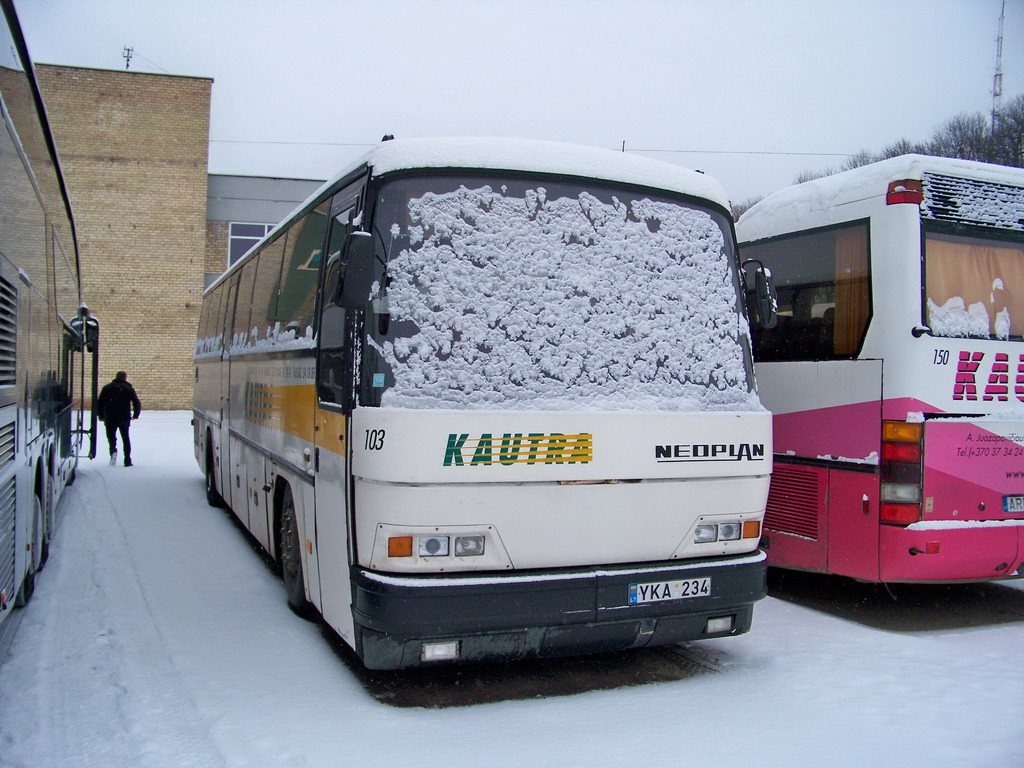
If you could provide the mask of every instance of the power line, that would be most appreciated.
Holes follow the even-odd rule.
[[[260,140],[238,140],[210,139],[208,143],[247,144],[274,145],[316,146],[364,147],[375,146],[377,143],[368,143],[320,142],[298,141]]]
[[[107,30],[97,26],[92,18],[84,15],[67,5],[61,0],[40,0],[44,5],[48,5],[56,14],[65,16],[70,19],[70,23],[75,26],[80,35],[84,28],[89,37],[93,38],[102,49],[106,49],[108,46],[122,49],[122,57],[126,58],[123,52],[127,47],[107,36]],[[131,47],[131,58],[137,59],[147,64],[149,68],[160,71],[164,74],[170,74],[170,71],[137,52]]]
[[[626,147],[624,142],[621,150],[630,152],[659,153],[701,154],[734,155],[789,156],[824,157],[852,157],[857,153],[832,152],[767,151],[745,150],[716,150],[694,149],[652,148],[640,148]],[[210,139],[208,143],[229,144],[242,144],[299,146],[376,147],[376,143],[366,142],[360,143],[301,141],[264,140]]]
[[[681,149],[647,148],[637,148],[627,147],[628,151],[634,152],[665,153],[708,154],[751,155],[790,156],[844,157],[853,157],[857,153],[821,152],[767,151],[721,150]]]

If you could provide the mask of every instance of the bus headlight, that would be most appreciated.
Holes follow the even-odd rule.
[[[373,570],[400,572],[447,572],[493,570],[511,570],[513,565],[497,530],[493,525],[427,526],[414,526],[377,523],[368,561],[359,563]]]
[[[746,520],[713,524],[698,524],[694,530],[693,543],[698,544],[711,543],[725,541],[738,541],[742,539],[760,539],[761,525],[760,520]]]
[[[418,540],[418,553],[420,557],[434,557],[447,556],[449,553],[449,537],[445,536],[432,536],[428,537],[420,537]]]
[[[485,537],[480,534],[475,536],[459,536],[455,538],[455,543],[454,552],[456,557],[471,557],[484,555],[485,549]]]
[[[741,532],[742,528],[740,523],[736,522],[737,523],[724,523],[719,525],[718,539],[722,541],[726,541],[739,540],[741,537]]]
[[[714,525],[698,525],[695,530],[694,543],[709,543],[717,541],[718,537],[718,526]]]

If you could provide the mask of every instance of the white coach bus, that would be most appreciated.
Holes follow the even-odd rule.
[[[64,490],[74,479],[79,454],[94,455],[96,420],[85,410],[85,398],[96,396],[98,325],[83,305],[75,225],[48,119],[12,0],[0,0],[0,285],[0,656],[14,632],[16,609],[32,598],[37,574],[47,561],[50,542],[58,524]]]
[[[750,628],[753,603],[765,595],[765,558],[758,548],[771,468],[770,416],[757,401],[731,220],[721,187],[700,173],[620,153],[542,142],[449,139],[386,141],[313,195],[205,293],[196,350],[195,450],[211,503],[225,503],[281,567],[289,604],[299,613],[319,614],[371,668],[402,668],[437,662],[550,656],[662,644],[742,633]]]

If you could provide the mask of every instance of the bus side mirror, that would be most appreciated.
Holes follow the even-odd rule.
[[[754,259],[748,259],[741,264],[741,268],[745,269],[748,265],[755,265],[756,269],[754,274],[756,303],[759,325],[765,329],[771,329],[776,326],[778,318],[778,300],[771,271],[760,262]]]
[[[346,309],[360,309],[365,307],[368,300],[374,277],[374,262],[375,258],[373,238],[372,234],[367,232],[352,232],[349,237],[346,249],[346,263],[341,291],[336,304]]]
[[[91,353],[95,352],[99,339],[99,323],[94,317],[83,314],[73,318],[70,324],[76,334],[75,343],[76,351],[80,352],[85,351]]]

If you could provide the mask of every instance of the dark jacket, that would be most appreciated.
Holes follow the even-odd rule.
[[[109,423],[119,423],[138,417],[141,411],[141,403],[132,385],[126,381],[119,381],[115,379],[103,387],[97,401],[97,414],[100,419]]]

